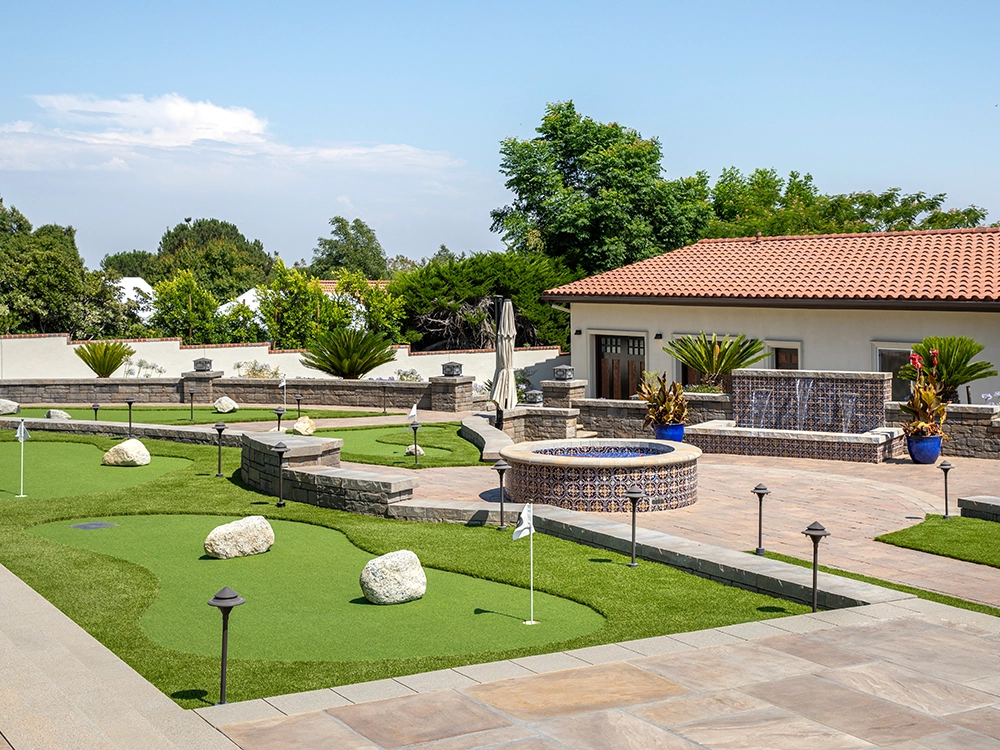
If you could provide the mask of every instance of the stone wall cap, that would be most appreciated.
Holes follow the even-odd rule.
[[[860,371],[829,371],[807,370],[786,370],[745,368],[732,371],[732,378],[759,376],[792,379],[801,379],[806,378],[819,379],[889,381],[892,377],[892,373],[884,372]]]

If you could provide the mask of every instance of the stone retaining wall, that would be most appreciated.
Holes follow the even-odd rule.
[[[579,409],[519,406],[504,412],[503,430],[515,443],[529,441],[555,439],[572,439],[576,437],[576,427],[579,415]]]
[[[61,433],[115,437],[128,437],[128,423],[97,422],[89,420],[70,420],[24,419],[25,426],[30,431],[37,430]],[[213,428],[204,426],[172,426],[134,423],[131,435],[136,438],[159,439],[182,443],[218,445],[218,434]],[[241,447],[243,432],[236,430],[226,430],[222,436],[222,446],[227,447]],[[0,429],[15,430],[22,419],[15,417],[0,417]]]
[[[944,430],[950,439],[942,441],[942,454],[946,456],[958,456],[995,459],[1000,459],[1000,406],[952,404],[948,406]],[[887,424],[902,427],[906,420],[898,403],[890,402],[885,405]]]
[[[597,432],[599,436],[611,438],[650,438],[653,434],[652,427],[643,428],[643,424],[647,411],[646,403],[635,400],[581,399],[573,403],[580,411],[580,422],[585,429]],[[726,394],[698,393],[690,393],[686,395],[690,410],[687,424],[691,425],[709,421],[733,419],[731,398]]]
[[[280,441],[290,447],[285,456],[285,467],[282,473],[284,499],[345,511],[386,517],[390,505],[411,498],[418,481],[413,477],[352,470],[339,468],[342,440],[333,438],[304,437],[271,433],[244,433],[242,437],[241,477],[244,484],[257,491],[274,496],[278,496],[278,473],[280,469],[278,456],[271,448]]]
[[[88,378],[84,379],[50,379],[42,380],[0,381],[0,397],[25,404],[42,403],[60,404],[123,403],[125,399],[131,397],[138,403],[181,403],[186,401],[183,378],[117,379]]]
[[[1000,498],[991,496],[973,496],[971,497],[958,499],[958,504],[961,516],[981,519],[994,522],[1000,522]]]

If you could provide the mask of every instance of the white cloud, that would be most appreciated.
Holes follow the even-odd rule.
[[[197,172],[203,175],[232,174],[233,170],[262,169],[268,172],[299,172],[332,169],[377,173],[438,172],[464,165],[445,152],[428,150],[405,144],[329,143],[300,146],[281,142],[268,132],[268,121],[246,107],[216,105],[209,101],[193,101],[174,93],[147,99],[139,94],[113,99],[63,94],[33,96],[32,100],[41,108],[45,126],[21,120],[0,125],[0,170],[22,170],[43,171],[84,169],[141,170]]]

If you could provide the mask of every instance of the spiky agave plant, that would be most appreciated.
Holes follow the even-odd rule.
[[[913,350],[925,362],[937,361],[937,384],[940,389],[941,400],[947,403],[955,403],[958,399],[958,387],[976,380],[996,376],[998,373],[991,362],[972,362],[971,360],[984,349],[983,345],[970,338],[961,336],[943,337],[932,336],[924,338],[921,343],[913,345]],[[899,374],[900,378],[913,382],[917,380],[919,370],[911,364],[901,367]]]
[[[724,379],[736,369],[747,367],[767,357],[768,353],[765,349],[763,341],[755,338],[747,338],[743,333],[732,339],[727,335],[720,341],[714,332],[710,339],[703,330],[698,336],[684,336],[668,343],[663,349],[687,366],[702,373],[702,383],[720,388]]]
[[[319,333],[310,345],[307,353],[301,361],[304,366],[347,379],[359,379],[374,368],[395,361],[395,353],[389,349],[390,342],[381,334],[360,330],[342,328]]]
[[[134,348],[122,342],[110,341],[91,341],[76,348],[75,352],[99,378],[109,378],[124,362],[128,358],[135,354]]]

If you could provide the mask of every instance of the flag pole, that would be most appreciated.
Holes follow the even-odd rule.
[[[16,496],[20,498],[26,497],[23,491],[24,479],[24,440],[23,438],[19,440],[20,444],[20,493]],[[22,418],[21,423],[21,428],[24,429],[24,421]]]
[[[530,603],[530,609],[529,624],[534,624],[535,622],[533,611],[533,539],[534,535],[533,533],[529,535],[529,569]],[[22,444],[22,455],[23,453],[23,442]]]

